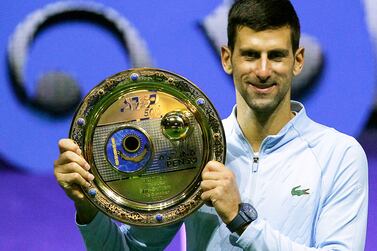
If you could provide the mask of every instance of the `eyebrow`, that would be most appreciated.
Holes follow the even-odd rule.
[[[268,51],[268,54],[275,53],[280,53],[284,55],[285,56],[289,55],[289,50],[285,49],[273,49]],[[252,53],[258,54],[262,53],[260,51],[252,49],[242,49],[241,47],[240,52],[240,54],[243,55]]]
[[[256,50],[247,48],[244,49],[240,48],[240,54],[244,55],[245,54],[254,53],[259,54],[260,52]]]
[[[283,49],[274,49],[270,51],[268,51],[268,54],[274,53],[278,53],[283,55],[284,56],[288,56],[289,54],[289,50]]]

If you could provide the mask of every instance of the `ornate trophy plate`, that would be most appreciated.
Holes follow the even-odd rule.
[[[213,160],[225,163],[225,138],[221,121],[214,107],[205,95],[190,81],[176,74],[164,70],[148,68],[136,68],[113,75],[99,84],[84,98],[73,119],[69,135],[82,149],[84,157],[91,166],[91,171],[95,178],[90,187],[82,189],[90,201],[103,212],[112,218],[130,225],[145,226],[159,226],[173,223],[189,215],[202,205],[200,185],[202,169],[208,161]]]

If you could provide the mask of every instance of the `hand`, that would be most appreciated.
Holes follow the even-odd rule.
[[[213,205],[224,223],[228,224],[235,218],[238,213],[239,209],[239,205],[241,202],[239,191],[236,183],[236,179],[234,173],[229,169],[225,167],[222,163],[214,161],[209,161],[203,170],[202,175],[201,190],[202,188],[203,192],[201,196],[202,200]]]
[[[97,210],[91,204],[85,196],[80,187],[89,187],[90,183],[95,177],[89,172],[90,166],[83,157],[81,150],[78,145],[74,143],[71,139],[61,139],[58,144],[59,146],[60,154],[58,158],[54,163],[54,174],[58,182],[69,198],[70,198],[74,201],[77,211],[80,223],[89,223],[93,219],[97,212]]]

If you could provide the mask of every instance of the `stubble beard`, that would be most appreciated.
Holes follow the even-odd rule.
[[[268,116],[275,112],[286,98],[290,99],[290,90],[289,88],[285,88],[281,90],[280,90],[275,94],[263,94],[249,93],[246,89],[239,93],[244,100],[244,101],[255,115]]]

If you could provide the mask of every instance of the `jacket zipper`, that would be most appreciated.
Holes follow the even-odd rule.
[[[253,174],[254,173],[258,171],[259,163],[259,153],[255,153],[253,157],[252,170]]]
[[[250,203],[255,203],[257,200],[256,195],[257,181],[258,177],[259,159],[259,152],[255,153],[254,152],[251,160],[252,161],[251,166],[250,178],[249,189],[249,195]]]

